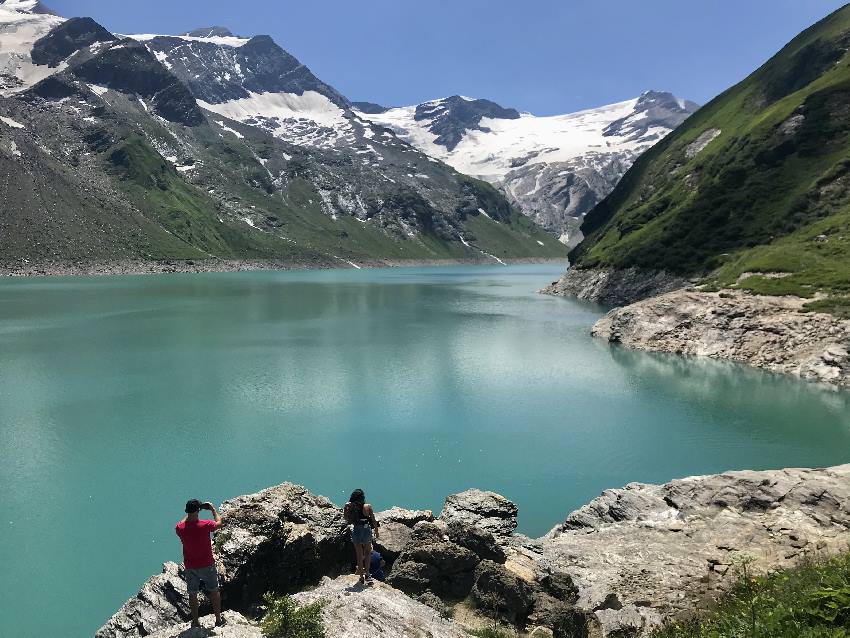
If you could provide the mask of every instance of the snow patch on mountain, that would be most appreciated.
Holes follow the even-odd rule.
[[[539,116],[504,108],[492,102],[459,96],[430,101],[419,105],[385,109],[370,103],[356,110],[359,117],[390,129],[399,137],[427,154],[452,166],[459,171],[486,180],[500,188],[528,215],[569,245],[574,245],[582,238],[578,230],[584,214],[609,193],[639,155],[665,136],[697,108],[696,104],[663,92],[649,91],[637,98],[565,115]]]
[[[290,93],[250,93],[249,97],[216,104],[212,104],[198,99],[199,105],[203,108],[233,120],[266,129],[278,137],[293,143],[324,147],[332,147],[339,137],[350,132],[351,125],[344,111],[325,96],[315,91],[306,91],[301,95]]]
[[[522,112],[518,119],[482,118],[479,125],[483,130],[468,130],[462,141],[452,150],[436,143],[438,136],[429,130],[429,119],[416,119],[416,110],[423,112],[422,106],[429,110],[438,109],[439,101],[428,102],[423,105],[395,108],[382,113],[359,113],[360,117],[391,129],[400,137],[434,157],[451,165],[461,172],[493,181],[497,181],[519,165],[567,161],[584,155],[589,151],[603,152],[607,150],[633,150],[640,146],[641,141],[605,136],[602,131],[612,122],[632,114],[638,99],[634,99],[611,105],[565,115],[541,117]],[[670,129],[655,131],[658,139]]]
[[[0,122],[1,122],[12,128],[23,129],[26,127],[10,117],[0,116]]]
[[[197,36],[183,35],[177,36],[157,34],[131,34],[125,36],[140,42],[147,42],[160,37],[176,38],[188,42],[201,42],[234,48],[238,48],[248,43],[248,39],[231,36],[218,36],[214,35],[208,36]]]
[[[64,19],[54,15],[43,13],[34,13],[41,5],[34,1],[19,1],[0,4],[0,94],[5,96],[25,90],[45,78],[64,69],[64,65],[52,68],[47,65],[36,65],[32,59],[32,51],[34,43],[64,21]]]

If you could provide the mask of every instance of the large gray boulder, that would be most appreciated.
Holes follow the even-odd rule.
[[[394,507],[376,514],[376,518],[379,523],[379,534],[374,543],[375,548],[387,562],[390,567],[411,541],[414,526],[420,523],[429,523],[434,521],[434,516],[430,510],[409,510],[398,507]]]
[[[498,614],[510,622],[523,625],[531,610],[534,600],[532,587],[515,574],[509,571],[499,564],[485,559],[479,563],[475,572],[475,581],[472,591],[472,597],[478,607],[486,611]]]
[[[480,559],[501,563],[505,562],[507,555],[492,533],[485,529],[466,523],[454,519],[447,527],[447,534],[451,541],[474,552]]]
[[[517,527],[517,506],[503,496],[496,493],[477,489],[472,489],[447,497],[440,519],[449,524],[455,522],[475,526],[490,532],[497,537],[506,537],[511,535]]]
[[[357,584],[357,579],[352,576],[344,576],[336,579],[324,579],[316,588],[297,594],[293,598],[300,605],[321,601],[325,602],[322,615],[328,638],[469,638],[468,634],[459,626],[441,616],[431,608],[386,585],[377,582],[365,587]]]
[[[471,551],[448,541],[432,541],[426,544],[411,543],[400,556],[394,565],[386,582],[410,595],[417,595],[429,591],[442,598],[451,599],[461,599],[469,594],[475,579],[475,569],[479,561],[478,557]]]
[[[215,618],[212,614],[200,618],[200,627],[192,628],[189,622],[172,625],[152,634],[147,638],[209,638],[213,636],[220,638],[264,638],[258,624],[249,620],[239,613],[231,611],[224,611],[223,616],[226,622],[224,627],[215,628]]]
[[[346,524],[340,509],[325,497],[314,495],[303,487],[287,483],[250,495],[237,497],[222,504],[223,527],[216,537],[217,556],[224,582],[223,593],[225,604],[230,608],[246,611],[259,602],[266,591],[293,592],[326,576],[346,572],[354,556]]]

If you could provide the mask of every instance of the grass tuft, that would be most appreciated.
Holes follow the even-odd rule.
[[[819,561],[810,560],[793,569],[779,571],[762,577],[748,575],[746,561],[739,566],[740,581],[718,602],[716,608],[704,615],[685,621],[673,623],[655,634],[654,638],[850,638],[850,553]]]
[[[263,635],[269,638],[325,638],[325,631],[321,614],[325,601],[320,601],[299,608],[289,596],[278,596],[270,592],[264,595],[264,600],[268,608],[261,624]]]

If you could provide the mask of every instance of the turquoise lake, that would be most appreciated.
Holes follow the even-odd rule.
[[[850,395],[727,363],[627,351],[590,338],[589,330],[604,308],[534,292],[563,274],[559,265],[529,266],[200,274],[130,277],[14,279],[0,281],[0,511],[0,637],[89,636],[166,560],[180,560],[180,546],[173,530],[187,498],[219,501],[288,480],[342,503],[353,488],[362,487],[375,505],[440,509],[445,495],[475,486],[500,492],[519,504],[521,532],[540,536],[605,487],[741,468],[830,465],[850,461]]]

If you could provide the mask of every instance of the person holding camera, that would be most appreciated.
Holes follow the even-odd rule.
[[[211,533],[219,529],[222,523],[221,517],[212,503],[208,502],[202,503],[196,499],[187,501],[185,509],[186,515],[176,526],[175,530],[182,543],[185,575],[192,617],[192,627],[200,627],[198,615],[199,611],[198,595],[202,581],[211,598],[216,619],[215,625],[220,628],[224,623],[221,613],[221,598],[211,539]],[[200,510],[208,510],[213,514],[213,520],[199,518]]]

